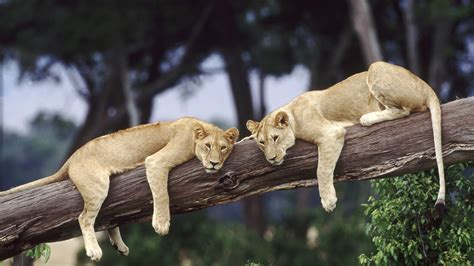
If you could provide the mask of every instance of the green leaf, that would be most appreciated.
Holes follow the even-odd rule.
[[[415,257],[420,260],[422,259],[422,254],[417,251],[415,254]]]
[[[50,246],[44,243],[42,243],[29,250],[26,252],[26,256],[28,256],[33,259],[36,260],[43,256],[45,259],[45,264],[49,259],[51,254],[51,250]]]
[[[43,254],[45,260],[45,264],[47,263],[50,257],[51,253],[51,247],[49,245],[45,244],[45,246]]]

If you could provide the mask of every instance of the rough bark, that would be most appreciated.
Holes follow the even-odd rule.
[[[177,167],[170,173],[169,186],[172,214],[188,212],[220,204],[236,201],[242,198],[275,190],[313,186],[318,185],[315,176],[317,164],[317,149],[315,145],[300,141],[290,150],[284,163],[276,167],[267,163],[254,141],[249,140],[237,145],[222,170],[215,174],[206,174],[197,158]],[[405,119],[386,122],[365,128],[358,125],[348,128],[345,145],[335,171],[335,181],[352,181],[394,176],[432,168],[436,165],[434,153],[430,116],[428,112],[413,114]],[[0,198],[0,261],[40,243],[63,240],[80,235],[77,218],[82,209],[83,202],[78,192],[69,180],[60,182]],[[110,191],[96,222],[96,230],[102,230],[122,224],[150,220],[152,212],[151,194],[145,176],[144,166],[111,178]],[[443,152],[445,165],[474,159],[474,96],[446,104],[442,106],[443,122]],[[315,197],[318,190],[314,189]]]

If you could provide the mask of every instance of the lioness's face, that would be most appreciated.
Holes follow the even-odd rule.
[[[274,118],[270,117],[265,118],[260,122],[256,122],[251,120],[247,121],[247,127],[252,134],[259,147],[264,153],[267,161],[274,165],[279,165],[283,163],[287,149],[291,148],[295,143],[295,135],[289,124],[287,112],[279,111]]]
[[[234,144],[239,135],[239,131],[235,128],[231,128],[226,131],[214,130],[211,132],[207,132],[202,125],[198,124],[194,127],[195,151],[195,155],[202,163],[207,173],[215,173],[220,169],[231,152]]]

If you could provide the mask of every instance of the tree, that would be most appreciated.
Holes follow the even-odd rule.
[[[408,0],[403,3],[401,3],[403,11],[403,18],[404,24],[406,31],[406,46],[408,62],[409,69],[415,74],[420,75],[419,49],[418,48],[418,34],[419,36],[418,28],[415,17],[415,2],[412,0]]]
[[[413,1],[412,6],[409,1],[393,2],[389,4],[376,1],[372,3],[371,7],[384,59],[406,66],[424,79],[437,93],[442,102],[449,101],[461,97],[472,95],[472,72],[468,66],[472,65],[473,60],[469,60],[469,40],[474,24],[470,18],[474,13],[474,2],[470,1],[464,2],[455,2],[443,0],[435,1]],[[412,62],[419,61],[419,69]],[[467,70],[459,70],[462,64]],[[417,50],[419,54],[412,54]],[[414,37],[414,32],[419,32]]]
[[[348,14],[348,5],[343,1],[322,2],[312,1],[287,1],[281,0],[271,2],[271,4],[253,6],[250,12],[252,20],[247,19],[252,38],[252,63],[258,71],[270,76],[279,76],[290,73],[296,65],[304,65],[310,72],[310,80],[309,89],[324,89],[352,73],[362,70],[360,62],[361,54],[352,40],[353,36],[350,24],[349,16],[333,16],[329,20],[327,14]]]
[[[58,63],[65,67],[77,88],[78,93],[89,105],[88,113],[84,122],[68,152],[70,154],[90,139],[109,132],[128,127],[132,116],[141,123],[148,122],[152,107],[153,96],[172,87],[185,77],[191,77],[199,73],[198,65],[207,55],[210,48],[202,44],[201,37],[213,6],[209,4],[188,1],[180,2],[119,1],[112,3],[73,3],[51,0],[39,3],[26,1],[8,1],[0,6],[0,38],[2,42],[1,59],[12,58],[19,61],[23,75],[35,80],[54,75],[51,71],[51,66]],[[190,10],[200,15],[188,16]]]
[[[367,0],[349,0],[351,7],[351,15],[355,32],[357,33],[360,44],[363,51],[367,66],[374,62],[379,61],[383,59],[379,41],[377,35],[369,4]]]

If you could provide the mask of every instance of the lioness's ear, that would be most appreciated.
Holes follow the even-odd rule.
[[[200,140],[206,137],[207,135],[203,127],[200,123],[196,123],[193,127],[193,135],[195,140]]]
[[[254,134],[259,125],[259,122],[254,121],[252,120],[248,120],[246,124],[247,129],[252,133],[250,134]]]
[[[239,136],[239,132],[237,128],[231,128],[227,130],[224,135],[228,141],[232,144],[234,144],[238,138]]]
[[[280,111],[276,114],[275,119],[275,124],[277,127],[284,128],[288,126],[289,124],[289,117],[287,113],[283,111]]]

